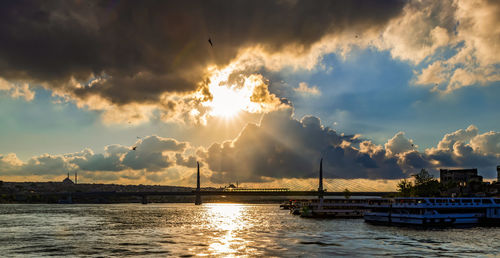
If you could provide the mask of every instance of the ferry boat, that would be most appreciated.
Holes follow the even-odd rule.
[[[387,199],[378,198],[376,199],[315,199],[302,204],[300,215],[303,217],[326,218],[363,218],[364,213],[368,212],[367,203],[370,202],[388,203]]]
[[[302,209],[303,201],[292,201],[290,204],[289,209],[291,214],[296,215],[300,215],[301,209]]]
[[[290,200],[288,201],[284,201],[284,202],[280,204],[280,209],[285,210],[290,210],[290,206],[291,208],[293,201],[294,203],[294,200]]]
[[[412,198],[402,198],[386,199],[388,202],[369,202],[366,207],[371,210],[364,214],[365,222],[372,223],[408,225],[431,226],[444,226],[464,224],[500,224],[500,198],[444,198],[422,197],[416,197]]]

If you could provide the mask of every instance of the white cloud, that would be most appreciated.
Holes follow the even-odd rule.
[[[389,139],[387,143],[385,144],[385,148],[389,156],[400,154],[410,151],[415,150],[418,146],[414,146],[413,140],[406,138],[404,132],[398,132],[393,138]]]
[[[313,95],[315,96],[320,95],[320,92],[317,86],[310,86],[305,82],[301,82],[300,81],[299,86],[300,87],[294,88],[294,91],[304,95]]]
[[[162,183],[188,185],[192,183],[197,160],[201,162],[206,185],[221,184],[237,181],[241,182],[270,183],[279,180],[291,180],[300,184],[301,180],[317,177],[319,157],[324,157],[324,170],[330,177],[348,179],[358,178],[365,179],[393,179],[405,177],[422,168],[427,168],[435,171],[440,168],[456,168],[477,167],[486,178],[495,176],[494,169],[500,160],[500,132],[493,131],[482,133],[473,125],[445,135],[437,145],[422,152],[416,150],[417,146],[400,131],[382,145],[377,145],[368,140],[360,140],[358,135],[345,136],[323,126],[318,117],[306,116],[300,121],[292,118],[292,109],[271,112],[263,116],[261,124],[248,124],[234,140],[220,143],[214,143],[208,148],[193,148],[186,142],[180,142],[174,139],[155,136],[149,136],[139,140],[132,146],[127,146],[115,144],[106,146],[103,153],[95,153],[88,148],[79,152],[56,155],[46,154],[32,157],[26,161],[22,161],[14,154],[0,155],[0,177],[16,177],[24,180],[38,176],[37,180],[58,180],[67,173],[78,172],[81,179],[125,183]]]
[[[459,141],[462,142],[467,142],[469,141],[478,134],[478,128],[473,125],[469,125],[466,130],[460,129],[452,133],[446,134],[440,142],[438,143],[437,148],[440,150],[452,150],[455,143]]]
[[[27,101],[31,101],[33,100],[35,96],[35,92],[33,92],[30,88],[28,83],[12,83],[0,77],[0,91],[5,91],[13,98],[23,98]]]

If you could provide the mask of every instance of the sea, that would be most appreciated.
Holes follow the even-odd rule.
[[[188,257],[195,256],[228,257],[244,256],[251,257],[337,257],[341,256],[358,257],[402,256],[427,257],[441,256],[450,257],[500,257],[500,227],[482,227],[427,229],[370,225],[359,219],[308,219],[292,215],[286,210],[280,210],[278,204],[226,204],[218,203],[196,206],[192,204],[136,204],[0,204],[0,257],[43,257],[47,256],[76,257],[116,257],[133,256],[156,257]]]

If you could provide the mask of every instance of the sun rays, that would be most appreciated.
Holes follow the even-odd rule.
[[[239,63],[235,62],[222,69],[215,67],[208,67],[209,78],[207,88],[198,92],[199,95],[204,97],[204,101],[202,101],[202,105],[208,109],[208,115],[225,119],[226,120],[231,120],[235,118],[242,112],[255,113],[261,113],[276,109],[280,104],[279,99],[273,94],[269,92],[267,82],[263,76],[255,74],[248,75],[240,73]]]

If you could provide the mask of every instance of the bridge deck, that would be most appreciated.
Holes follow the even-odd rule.
[[[166,191],[164,192],[81,192],[49,193],[44,193],[47,195],[68,196],[66,195],[79,196],[193,196],[197,194],[197,191]],[[317,196],[321,194],[317,191],[202,191],[198,192],[202,196],[216,195],[223,196]],[[350,196],[386,196],[394,192],[350,192]],[[322,196],[344,196],[345,192],[323,192]]]

